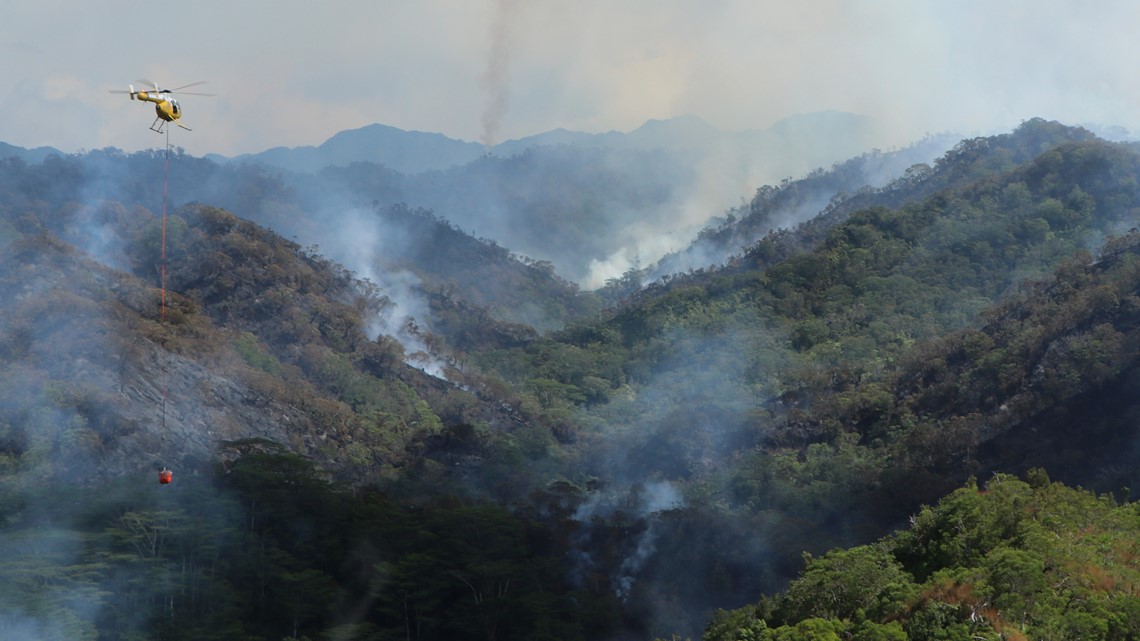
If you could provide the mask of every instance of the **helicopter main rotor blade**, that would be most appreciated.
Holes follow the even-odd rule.
[[[199,81],[192,83],[168,90],[172,92],[177,92],[183,89],[204,84],[205,84],[209,81]],[[206,95],[205,93],[200,95]]]
[[[183,95],[206,96],[214,96],[217,94],[209,93],[185,92],[180,91],[183,89],[208,83],[205,81],[199,81],[171,89],[164,89],[160,88],[157,82],[146,79],[140,79],[135,82],[154,88],[152,89],[144,89],[143,91],[156,94],[168,94],[179,93]],[[112,91],[112,93],[132,93],[128,91]]]

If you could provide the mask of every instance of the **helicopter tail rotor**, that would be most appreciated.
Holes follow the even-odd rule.
[[[131,100],[135,100],[140,91],[136,91],[133,84],[128,84],[128,91],[118,90],[109,90],[109,93],[116,94],[128,94]]]

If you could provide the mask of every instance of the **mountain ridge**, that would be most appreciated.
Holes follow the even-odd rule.
[[[0,159],[13,157],[21,159],[25,162],[34,163],[42,162],[45,158],[51,155],[60,155],[63,153],[55,148],[44,146],[33,148],[25,148],[9,144],[5,142],[0,142]]]
[[[405,130],[378,123],[336,133],[318,146],[276,147],[260,152],[242,154],[232,157],[209,153],[205,157],[220,163],[233,162],[252,162],[290,171],[312,173],[329,166],[343,166],[356,162],[372,162],[405,174],[444,170],[471,162],[484,155],[512,156],[538,146],[565,145],[579,147],[647,150],[666,149],[677,151],[707,151],[711,148],[730,146],[763,146],[777,141],[802,143],[811,137],[811,131],[824,127],[828,129],[828,145],[835,146],[838,141],[853,140],[844,147],[862,149],[871,136],[872,123],[869,118],[841,112],[820,112],[790,116],[775,123],[770,128],[730,132],[719,129],[692,115],[659,120],[649,120],[630,132],[585,133],[561,128],[500,143],[488,148],[478,143],[454,139],[439,133]]]

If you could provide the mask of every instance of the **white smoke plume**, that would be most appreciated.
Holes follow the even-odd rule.
[[[417,276],[406,270],[383,270],[378,267],[378,258],[386,253],[386,249],[408,240],[379,224],[373,211],[350,209],[340,215],[338,227],[340,233],[329,238],[333,256],[351,270],[360,278],[377,286],[390,305],[368,320],[368,337],[374,341],[379,335],[388,335],[397,339],[404,347],[409,363],[436,377],[443,378],[446,364],[432,354],[419,333],[419,328],[426,328],[431,318],[426,301],[418,291],[420,282]]]
[[[636,484],[623,494],[600,493],[581,505],[575,512],[574,519],[588,526],[595,518],[607,519],[620,510],[627,516],[646,523],[645,529],[637,539],[635,546],[622,561],[616,575],[611,578],[611,585],[615,595],[624,602],[628,599],[638,575],[656,551],[660,529],[658,523],[661,513],[685,507],[685,502],[679,491],[669,481],[650,481]],[[589,526],[582,531],[581,547],[573,554],[579,573],[596,565],[584,546],[589,535]]]

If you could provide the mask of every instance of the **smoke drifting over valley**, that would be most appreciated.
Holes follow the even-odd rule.
[[[324,210],[331,225],[339,216],[330,203],[356,209],[366,204],[424,207],[462,231],[496,243],[528,259],[549,262],[560,276],[593,290],[633,269],[647,268],[667,254],[684,250],[711,220],[750,203],[758,187],[800,177],[866,152],[877,137],[870,120],[850,114],[828,112],[795,116],[764,130],[724,132],[693,116],[647,123],[631,132],[599,135],[562,131],[497,144],[488,154],[476,156],[458,140],[445,148],[436,136],[372,127],[340,134],[318,149],[280,150],[239,159],[288,170],[284,179],[306,199],[306,208]],[[877,186],[902,173],[905,161],[928,162],[953,141],[949,136],[928,139],[878,167],[833,188],[854,191],[866,185]],[[306,234],[325,232],[310,225],[304,235],[292,230],[298,223],[278,216],[267,224],[287,235],[319,240]],[[805,208],[778,224],[792,224],[817,212]],[[690,260],[681,269],[699,269],[724,259],[719,255],[703,265]],[[816,201],[821,209],[837,192],[819,192]],[[435,148],[434,162],[420,151]],[[383,168],[361,163],[383,163]]]

